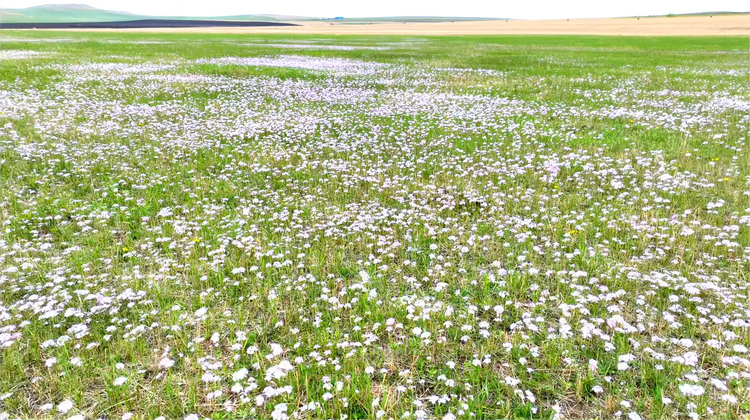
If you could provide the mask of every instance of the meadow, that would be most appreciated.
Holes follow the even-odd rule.
[[[531,36],[449,37],[91,33],[4,30],[0,58],[0,418],[85,419],[483,419],[497,418],[750,419],[750,70],[748,38]]]

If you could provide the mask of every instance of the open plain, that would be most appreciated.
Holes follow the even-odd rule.
[[[2,31],[0,82],[0,419],[231,419],[436,419],[479,418],[739,419],[750,417],[750,95],[747,37],[421,36],[441,24],[441,33],[532,30],[522,22],[386,25],[417,29],[400,36],[366,35],[371,26],[309,26],[320,34],[149,33]],[[746,34],[747,17],[637,19],[638,34]],[[570,32],[576,21],[548,23],[549,33]],[[610,33],[612,26],[590,24],[582,33]],[[726,22],[707,30],[697,22]]]
[[[237,34],[248,33],[342,35],[429,35],[433,36],[468,35],[572,35],[641,36],[750,36],[750,14],[737,14],[735,15],[709,15],[666,17],[620,18],[553,20],[496,20],[480,21],[381,23],[341,24],[335,22],[307,21],[299,21],[291,22],[299,26],[279,27],[169,28],[126,29],[122,31],[176,33],[220,33]]]

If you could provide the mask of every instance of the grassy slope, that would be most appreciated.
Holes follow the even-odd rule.
[[[2,15],[2,22],[9,23],[46,22],[72,22],[117,21],[137,19],[142,18],[142,16],[121,12],[117,12],[85,7],[75,7],[60,5],[62,6],[48,6],[32,7],[24,9],[11,9],[3,10]]]

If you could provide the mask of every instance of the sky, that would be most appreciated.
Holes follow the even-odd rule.
[[[272,14],[319,17],[438,16],[489,17],[524,19],[551,19],[660,15],[672,13],[687,13],[711,11],[749,11],[750,5],[747,0],[537,0],[322,0],[280,0],[251,2],[231,0],[76,0],[75,2],[107,10],[125,11],[138,14],[162,16],[221,16],[245,14]],[[51,3],[55,0],[0,0],[0,8],[23,8]],[[64,0],[59,3],[73,3]]]

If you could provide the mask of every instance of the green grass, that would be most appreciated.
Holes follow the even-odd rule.
[[[0,335],[0,412],[12,418],[137,417],[271,418],[297,415],[303,418],[553,418],[556,412],[567,418],[709,418],[737,419],[749,416],[748,374],[750,249],[750,177],[747,38],[723,37],[578,37],[574,36],[434,37],[100,33],[3,30],[0,98]],[[685,384],[701,385],[703,395],[690,396]],[[69,412],[58,408],[66,399],[74,403]],[[273,378],[283,360],[292,366]]]

